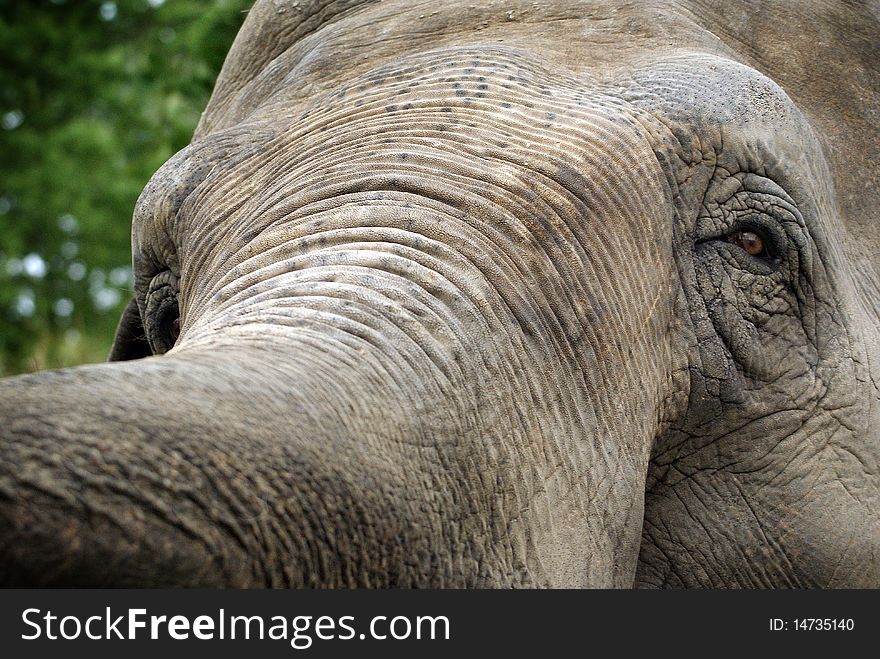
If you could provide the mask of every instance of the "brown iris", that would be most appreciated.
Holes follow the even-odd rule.
[[[765,249],[763,238],[758,234],[752,231],[746,230],[735,232],[727,236],[727,241],[740,247],[750,255],[756,257],[765,257],[768,255]]]

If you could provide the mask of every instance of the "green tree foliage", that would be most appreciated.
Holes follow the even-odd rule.
[[[118,314],[130,295],[130,218],[136,199],[150,176],[166,159],[188,143],[226,53],[253,0],[0,0],[0,375],[103,359],[108,351]]]

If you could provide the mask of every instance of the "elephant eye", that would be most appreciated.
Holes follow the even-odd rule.
[[[736,231],[726,236],[726,241],[739,247],[751,256],[763,259],[771,259],[775,257],[771,252],[769,240],[761,232],[755,229],[750,229]]]

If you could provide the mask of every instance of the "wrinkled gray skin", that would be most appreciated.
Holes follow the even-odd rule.
[[[132,231],[137,298],[122,320],[112,357],[123,361],[155,351],[164,355],[13,378],[0,385],[0,576],[8,584],[164,586],[880,586],[880,217],[878,4],[853,2],[493,2],[258,1],[233,47],[192,143],[156,173],[137,204]],[[726,238],[746,229],[763,237],[766,253],[753,256]],[[182,333],[171,350],[175,303],[180,308]]]

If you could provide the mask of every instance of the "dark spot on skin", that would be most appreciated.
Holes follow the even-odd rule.
[[[483,98],[487,95],[483,92],[478,92],[474,95],[478,98]]]
[[[479,76],[477,80],[479,81],[477,82],[484,82],[486,81],[486,77],[484,76]]]
[[[388,112],[393,112],[397,109],[397,105],[392,104],[392,105],[385,106],[385,111]]]
[[[406,153],[400,153],[398,156],[400,160],[405,161],[408,159],[408,154]]]
[[[445,106],[440,108],[441,112],[452,112],[453,110],[453,108],[451,107]]]
[[[463,97],[467,95],[467,91],[466,90],[458,89],[460,90],[456,90],[455,95],[458,97]]]
[[[474,73],[476,72],[474,68],[468,68],[466,69],[465,69],[464,73],[469,75]]]
[[[461,84],[457,82],[452,85],[453,89],[459,89],[461,86]]]
[[[488,89],[488,85],[486,84],[482,84],[478,85],[477,89],[482,90],[486,90]]]
[[[509,143],[504,141],[499,141],[495,143],[497,147],[504,149],[508,148],[509,147]]]
[[[355,104],[355,107],[359,107],[363,106],[364,103],[363,100],[357,100]]]
[[[556,180],[569,191],[587,190],[587,186],[585,185],[584,176],[565,164],[560,164],[557,169]]]
[[[501,107],[506,109],[508,108],[512,108],[511,103],[507,102],[502,102],[501,105]]]
[[[556,118],[556,114],[552,112],[546,112],[545,114],[545,118],[551,121],[555,119]]]
[[[407,110],[414,108],[412,103],[407,103],[402,106],[402,109]]]

